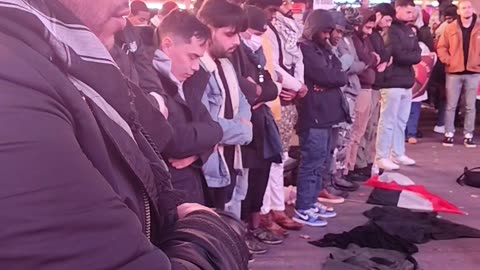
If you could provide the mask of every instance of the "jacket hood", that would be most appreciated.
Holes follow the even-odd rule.
[[[343,13],[339,11],[334,10],[330,11],[330,12],[333,18],[334,23],[336,28],[345,31],[346,27],[347,27],[348,23]]]
[[[359,13],[362,19],[361,20],[361,25],[359,26],[363,27],[369,20],[369,18],[375,15],[375,11],[371,9],[359,9]]]
[[[311,12],[305,21],[303,35],[306,40],[312,41],[315,35],[320,32],[325,32],[333,30],[335,27],[334,19],[333,18],[329,11],[325,10],[318,9]]]

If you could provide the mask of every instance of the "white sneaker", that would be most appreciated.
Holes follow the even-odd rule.
[[[445,132],[445,126],[435,126],[433,130],[436,134],[437,133],[444,134]]]
[[[391,161],[390,159],[381,159],[377,161],[377,163],[378,167],[387,171],[397,170],[401,167]]]
[[[398,157],[393,159],[393,163],[394,161],[395,163],[407,166],[412,166],[416,164],[416,161],[412,159],[405,155],[404,156]]]

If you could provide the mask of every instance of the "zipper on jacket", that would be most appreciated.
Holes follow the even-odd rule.
[[[151,211],[149,199],[147,194],[145,190],[143,190],[142,195],[144,204],[145,218],[145,234],[150,241],[151,238]]]

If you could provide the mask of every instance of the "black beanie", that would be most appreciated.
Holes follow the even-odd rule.
[[[264,12],[260,8],[253,6],[246,6],[244,9],[247,16],[248,22],[248,28],[251,28],[258,31],[265,32],[267,29],[267,20],[266,20]]]

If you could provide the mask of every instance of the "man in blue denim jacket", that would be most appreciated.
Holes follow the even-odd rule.
[[[198,13],[198,18],[209,27],[212,32],[212,38],[208,46],[207,52],[201,60],[201,72],[208,72],[210,76],[202,97],[202,101],[214,120],[218,122],[223,130],[223,137],[218,146],[203,167],[204,175],[207,183],[210,202],[210,206],[222,209],[231,198],[236,181],[237,171],[243,169],[240,146],[250,143],[252,139],[251,108],[240,88],[237,75],[233,66],[227,58],[235,51],[240,44],[238,33],[244,31],[246,26],[246,15],[240,7],[222,0],[211,0],[206,3]]]

